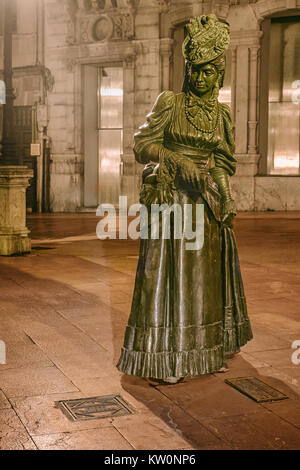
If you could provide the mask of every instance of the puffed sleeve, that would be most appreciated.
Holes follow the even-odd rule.
[[[237,161],[234,156],[235,149],[234,136],[234,127],[232,122],[230,110],[229,106],[223,103],[220,103],[220,107],[222,131],[222,138],[219,145],[214,152],[215,166],[219,168],[222,168],[227,171],[230,176],[234,175],[236,169],[236,165]]]
[[[139,131],[135,134],[134,139],[135,143],[134,147],[134,151],[136,159],[139,163],[147,163],[150,161],[158,162],[159,158],[159,150],[164,140],[164,130],[172,118],[173,111],[175,106],[175,94],[171,91],[165,91],[158,96],[158,97],[151,112],[147,116],[147,120],[145,124],[139,128]]]

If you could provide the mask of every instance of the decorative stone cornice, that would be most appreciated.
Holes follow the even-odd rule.
[[[161,13],[167,13],[169,10],[171,6],[172,0],[154,0],[154,3],[158,6]]]
[[[52,74],[50,69],[40,64],[39,65],[19,67],[14,68],[13,71],[14,77],[17,78],[27,76],[39,75],[42,77],[45,91],[48,92],[52,92],[55,82],[54,76]],[[0,76],[2,79],[3,75],[3,71],[1,70],[0,70]]]
[[[80,9],[86,11],[93,11],[95,12],[102,11],[113,8],[118,8],[118,0],[77,0],[79,8]]]
[[[29,236],[29,231],[26,226],[26,190],[29,186],[29,181],[34,177],[34,171],[25,166],[0,166],[0,256],[6,256],[19,255],[30,252],[31,246]]]
[[[179,5],[172,5],[170,9],[170,17],[172,25],[175,26],[179,24],[187,22],[193,16],[193,6],[190,4],[181,4]]]
[[[260,39],[262,36],[262,31],[256,30],[250,31],[246,31],[242,30],[244,31],[232,31],[230,35],[231,39],[231,46],[244,46],[255,47],[259,48],[260,46]]]
[[[151,40],[146,39],[148,40],[136,41],[135,42],[135,48],[137,55],[147,54],[151,52],[158,53],[161,51],[161,41],[165,41],[164,40],[154,39],[155,40],[149,39]],[[166,38],[166,41],[173,41],[168,38]]]
[[[135,53],[131,53],[126,55],[125,56],[123,60],[124,64],[127,69],[133,69],[135,67],[136,55]]]
[[[34,177],[33,171],[26,166],[0,166],[0,187],[7,187],[7,185],[17,187],[25,188],[29,186],[29,180]]]
[[[161,56],[168,56],[170,60],[173,54],[173,50],[175,42],[173,39],[168,38],[164,38],[160,40],[160,52]]]
[[[241,0],[229,0],[230,7],[231,6],[239,5],[241,4]],[[249,5],[250,4],[252,3],[256,3],[257,0],[248,0]]]
[[[125,60],[130,56],[134,56],[138,53],[135,41],[125,42],[112,42],[111,43],[105,42],[98,43],[96,42],[88,44],[81,44],[79,48],[78,53],[76,60],[78,64],[89,64],[94,63],[101,64],[109,62],[121,62]]]

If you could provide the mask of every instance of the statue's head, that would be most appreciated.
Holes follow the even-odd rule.
[[[215,90],[216,95],[223,85],[225,70],[225,52],[229,45],[230,40],[229,31],[229,25],[218,20],[214,14],[199,16],[191,20],[186,27],[186,37],[183,44],[183,52],[186,62],[186,73],[183,91],[190,89],[199,95],[207,94]]]

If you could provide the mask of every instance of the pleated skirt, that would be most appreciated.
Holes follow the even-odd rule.
[[[197,239],[187,239],[184,232],[181,238],[174,238],[174,219],[170,224],[170,238],[166,239],[161,236],[157,239],[141,239],[140,250],[131,311],[125,333],[124,343],[117,368],[126,374],[131,375],[156,378],[196,376],[215,372],[223,367],[226,357],[238,351],[252,336],[247,310],[234,235],[230,228],[223,228],[213,215],[208,205],[200,195],[191,197],[184,191],[177,190],[176,195],[176,203],[180,205],[184,214],[185,204],[192,206],[193,228],[196,229],[196,205],[202,205],[203,237],[201,246],[196,249],[186,249]]]

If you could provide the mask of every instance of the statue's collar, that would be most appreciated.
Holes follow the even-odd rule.
[[[217,127],[219,118],[219,107],[217,98],[214,93],[209,99],[204,99],[196,95],[190,90],[185,94],[185,114],[188,121],[199,131],[206,133],[211,133],[215,131]]]
[[[217,102],[217,98],[216,98],[213,93],[210,98],[201,98],[203,97],[197,95],[190,90],[186,93],[186,97],[187,101],[190,106],[198,106],[212,109],[216,106]]]

